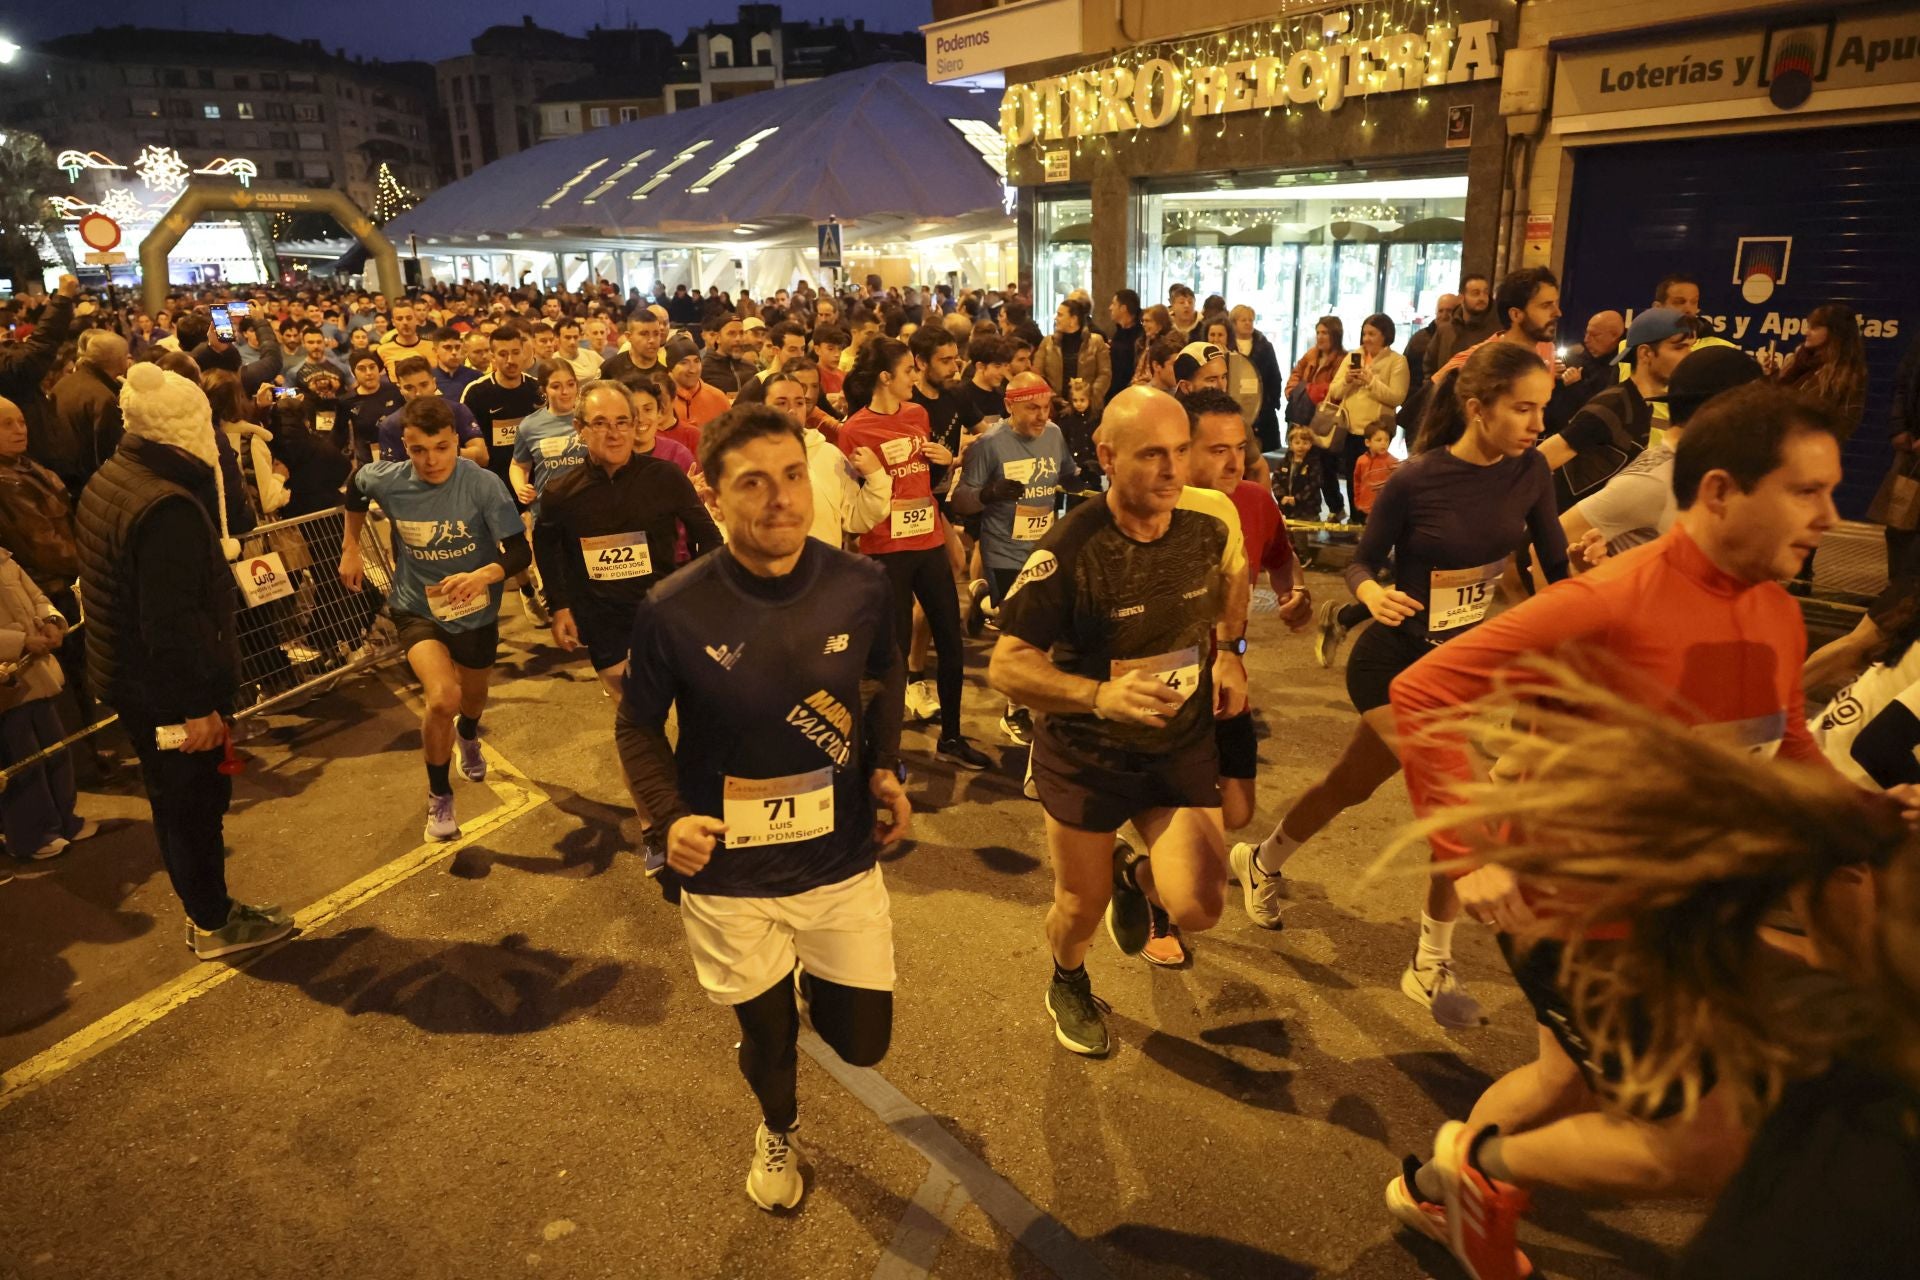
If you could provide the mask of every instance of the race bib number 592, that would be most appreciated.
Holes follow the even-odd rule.
[[[891,510],[890,532],[893,539],[905,539],[927,535],[935,531],[936,508],[931,498],[896,500]]]

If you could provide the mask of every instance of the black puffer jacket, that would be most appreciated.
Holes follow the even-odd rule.
[[[213,470],[182,451],[130,435],[96,473],[82,497],[76,517],[81,589],[87,613],[89,679],[98,696],[125,716],[152,724],[170,724],[230,709],[239,674],[234,620],[237,589],[221,551]]]

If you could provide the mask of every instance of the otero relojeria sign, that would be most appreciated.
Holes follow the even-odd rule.
[[[1145,56],[1132,66],[1124,61],[1006,88],[1001,109],[1001,130],[1009,146],[1160,128],[1183,116],[1196,118],[1303,104],[1332,112],[1350,98],[1410,91],[1499,77],[1498,21],[1488,20],[1362,35],[1350,13],[1317,14],[1278,37],[1248,35],[1241,44],[1244,52],[1259,44],[1266,52],[1229,61],[1198,63],[1177,56]]]

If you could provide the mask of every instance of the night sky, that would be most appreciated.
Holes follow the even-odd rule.
[[[679,40],[690,26],[735,18],[739,0],[628,0],[541,0],[466,0],[458,6],[435,3],[393,4],[391,0],[330,0],[322,5],[218,6],[174,0],[90,0],[81,6],[46,4],[14,7],[0,19],[0,36],[22,43],[113,25],[268,32],[292,38],[318,38],[329,48],[372,57],[435,60],[466,52],[470,38],[490,25],[517,24],[530,12],[538,25],[577,35],[594,25],[657,27]],[[931,0],[787,0],[782,7],[787,20],[865,19],[871,29],[905,31],[931,20]]]

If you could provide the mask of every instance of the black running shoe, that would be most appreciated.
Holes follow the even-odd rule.
[[[1055,1025],[1056,1040],[1067,1049],[1086,1056],[1103,1057],[1110,1051],[1111,1043],[1104,1017],[1107,1004],[1092,994],[1090,980],[1083,969],[1074,979],[1064,979],[1056,974],[1049,984],[1044,1003]]]
[[[937,746],[936,757],[970,770],[980,771],[991,767],[992,760],[977,749],[964,737],[941,738]]]
[[[1129,956],[1137,955],[1145,948],[1151,936],[1151,906],[1144,892],[1130,884],[1125,872],[1132,862],[1146,855],[1136,853],[1127,841],[1117,839],[1113,853],[1113,880],[1112,893],[1105,915],[1106,926],[1113,941],[1122,953]]]

